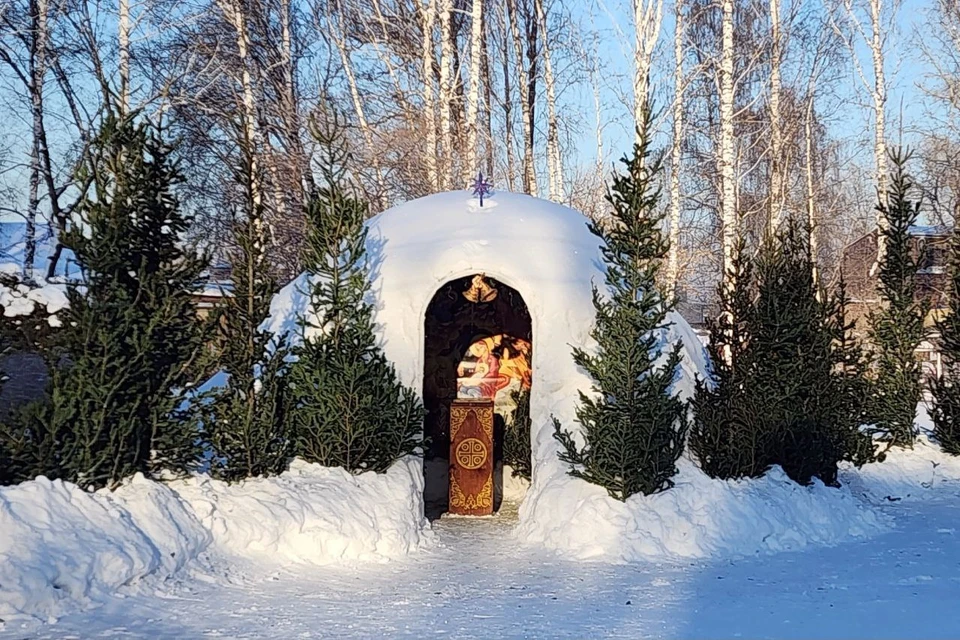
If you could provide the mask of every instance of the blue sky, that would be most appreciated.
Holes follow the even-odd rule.
[[[596,50],[601,60],[600,66],[604,152],[607,167],[622,155],[632,141],[631,99],[632,21],[629,0],[590,0],[580,5],[572,3],[575,18],[584,28],[597,34]],[[893,143],[900,141],[900,126],[903,122],[903,138],[908,144],[915,140],[930,106],[918,86],[926,71],[913,40],[932,4],[931,0],[904,0],[898,15],[896,32],[889,37],[890,49],[886,69],[889,88],[888,117],[888,139]],[[586,79],[581,84],[563,88],[559,97],[563,121],[567,128],[564,148],[568,172],[578,166],[591,167],[595,164],[595,111],[592,87]],[[869,167],[872,163],[872,116],[862,95],[859,105],[851,88],[856,85],[851,64],[839,86],[841,105],[828,121],[832,135],[847,142],[847,154],[851,161]],[[655,104],[661,109],[669,109],[673,89],[672,18],[672,0],[667,0],[659,48],[654,68]],[[22,112],[9,117],[0,133],[0,147],[10,147],[16,161],[25,159],[24,141],[29,140],[29,116],[24,103]],[[57,132],[61,125],[51,116],[47,118],[54,148],[70,142]],[[16,91],[17,87],[6,68],[0,68],[0,92]],[[25,171],[13,180],[9,174],[3,178],[22,196],[26,193]],[[557,75],[563,72],[563,60],[555,62]],[[669,142],[665,126],[659,142]],[[0,220],[10,215],[0,212]]]
[[[620,157],[632,141],[632,117],[623,99],[631,96],[630,81],[632,70],[632,18],[630,0],[592,0],[593,7],[584,4],[578,15],[584,23],[589,23],[591,14],[596,28],[605,34],[597,49],[602,59],[604,80],[613,80],[602,91],[606,124],[604,130],[604,147],[607,164]],[[903,141],[908,145],[915,141],[928,109],[932,108],[918,86],[927,70],[912,39],[922,26],[927,11],[932,9],[932,2],[921,0],[904,0],[897,16],[895,32],[890,36],[888,58],[885,66],[888,88],[888,141],[894,144],[900,142],[900,126],[903,122]],[[834,137],[849,141],[858,161],[872,163],[872,114],[867,108],[866,95],[855,95],[852,88],[860,86],[851,63],[840,71],[846,75],[838,85],[839,96],[844,102],[827,122]],[[592,164],[596,155],[594,102],[591,86],[584,86],[567,91],[563,97],[569,113],[575,114],[578,130],[570,139],[569,164]],[[654,69],[655,103],[659,109],[669,109],[673,93],[673,36],[672,1],[667,0],[660,44]],[[866,60],[866,47],[861,47],[860,52]],[[669,142],[664,131],[662,143]]]

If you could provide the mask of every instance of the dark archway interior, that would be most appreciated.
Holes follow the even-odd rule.
[[[451,402],[457,398],[457,368],[469,347],[478,339],[501,335],[511,336],[532,343],[531,318],[525,303],[516,290],[492,278],[485,277],[485,281],[497,291],[496,297],[489,301],[472,302],[463,294],[470,288],[475,275],[449,281],[439,289],[431,300],[425,315],[425,344],[423,398],[426,413],[424,430],[429,442],[424,455],[425,511],[428,518],[435,519],[447,511],[449,483],[449,409]],[[495,491],[494,508],[498,509],[502,495],[502,418],[497,415],[495,429]]]

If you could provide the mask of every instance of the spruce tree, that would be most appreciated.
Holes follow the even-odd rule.
[[[845,323],[846,303],[843,298],[831,299],[814,283],[812,260],[806,240],[792,222],[761,252],[757,268],[757,293],[755,311],[751,320],[752,348],[756,351],[751,389],[760,412],[756,417],[757,429],[769,435],[769,464],[780,464],[790,477],[801,484],[807,484],[815,477],[830,485],[837,484],[837,464],[844,459],[862,464],[862,453],[870,447],[868,435],[860,433],[860,418],[865,398],[856,394],[858,369],[856,351]]]
[[[742,242],[735,261],[736,275],[733,288],[721,285],[722,314],[711,328],[712,381],[698,381],[693,405],[694,417],[689,446],[708,475],[724,479],[761,476],[771,465],[780,465],[791,478],[804,485],[816,477],[828,484],[837,484],[837,464],[844,459],[860,464],[870,459],[870,438],[860,431],[864,407],[863,359],[849,333],[844,294],[828,299],[813,280],[812,260],[806,243],[793,223],[776,236],[766,239],[753,266],[744,265]]]
[[[880,439],[892,446],[911,447],[917,434],[914,422],[917,407],[922,395],[922,369],[915,352],[927,334],[924,322],[930,307],[926,301],[918,297],[916,284],[917,260],[912,246],[910,230],[920,216],[920,202],[908,199],[914,184],[905,171],[910,154],[898,152],[890,154],[894,166],[888,191],[877,205],[885,224],[877,231],[885,249],[879,259],[878,293],[881,302],[880,307],[869,315],[870,335],[875,351],[875,368],[871,404],[871,416]]]
[[[183,179],[172,157],[173,149],[162,140],[160,131],[144,121],[108,115],[77,178],[92,185],[74,215],[80,220],[62,239],[82,266],[82,284],[68,288],[69,307],[60,313],[63,326],[57,337],[57,349],[65,356],[62,365],[52,368],[47,400],[25,409],[14,433],[27,474],[41,473],[64,478],[86,487],[112,486],[136,472],[151,474],[160,469],[184,470],[197,461],[199,451],[196,434],[178,412],[179,392],[193,382],[193,364],[203,348],[203,333],[190,295],[206,262],[180,244],[189,222],[181,211],[174,189]]]
[[[689,445],[703,470],[711,477],[724,479],[760,476],[768,469],[769,430],[756,428],[755,417],[761,414],[757,401],[761,396],[753,388],[756,352],[751,342],[750,324],[753,314],[753,294],[754,286],[753,263],[746,258],[745,243],[741,238],[735,248],[730,271],[718,286],[719,315],[707,322],[710,337],[707,349],[710,356],[710,370],[708,379],[697,379],[694,397],[691,403],[693,417],[689,437]]]
[[[293,392],[292,423],[295,430],[295,452],[305,460],[328,466],[339,466],[355,474],[366,471],[386,472],[397,459],[420,452],[424,410],[415,392],[399,382],[394,369],[378,345],[374,329],[373,308],[366,298],[370,288],[366,255],[366,206],[345,183],[345,167],[348,156],[337,120],[326,128],[315,126],[313,132],[322,153],[318,168],[319,185],[311,195],[306,211],[307,222],[306,269],[310,277],[310,311],[313,317],[302,324],[302,343],[293,350],[296,357],[291,373]]]
[[[948,308],[945,315],[938,320],[937,327],[940,337],[940,350],[942,361],[942,373],[930,384],[933,397],[932,416],[934,425],[933,434],[943,450],[954,455],[960,455],[960,229],[955,229],[950,248],[948,300]]]
[[[286,336],[277,336],[260,328],[268,317],[276,285],[266,264],[264,208],[256,193],[255,167],[248,152],[238,181],[244,189],[243,210],[234,227],[235,248],[230,253],[231,289],[214,311],[220,369],[227,377],[225,385],[207,392],[194,405],[211,451],[210,473],[215,477],[229,481],[237,481],[251,477],[276,475],[285,471],[293,454],[289,426],[289,388],[287,356],[289,352]]]
[[[605,292],[594,286],[593,299],[597,320],[591,334],[598,346],[593,354],[577,347],[572,354],[576,363],[593,377],[592,395],[581,392],[576,416],[581,428],[582,444],[554,418],[555,435],[561,446],[560,459],[572,465],[569,474],[605,488],[611,497],[623,501],[637,493],[648,495],[671,487],[677,460],[682,453],[687,425],[685,404],[670,390],[681,359],[681,344],[671,345],[661,365],[660,342],[670,304],[655,279],[669,245],[660,230],[664,214],[659,206],[662,157],[650,152],[651,115],[647,112],[631,157],[623,157],[626,173],[615,175],[606,199],[612,207],[613,223],[604,228],[593,222],[590,230],[602,239],[602,254],[607,267]]]

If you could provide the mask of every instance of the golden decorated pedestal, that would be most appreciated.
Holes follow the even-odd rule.
[[[479,516],[493,514],[493,446],[494,404],[492,399],[479,400],[456,400],[452,402],[450,413],[450,437],[449,512],[454,514]]]

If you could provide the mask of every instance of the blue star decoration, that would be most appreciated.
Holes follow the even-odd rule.
[[[481,208],[483,206],[484,198],[492,193],[492,183],[486,180],[481,170],[472,183],[473,196],[479,196],[479,204]]]

